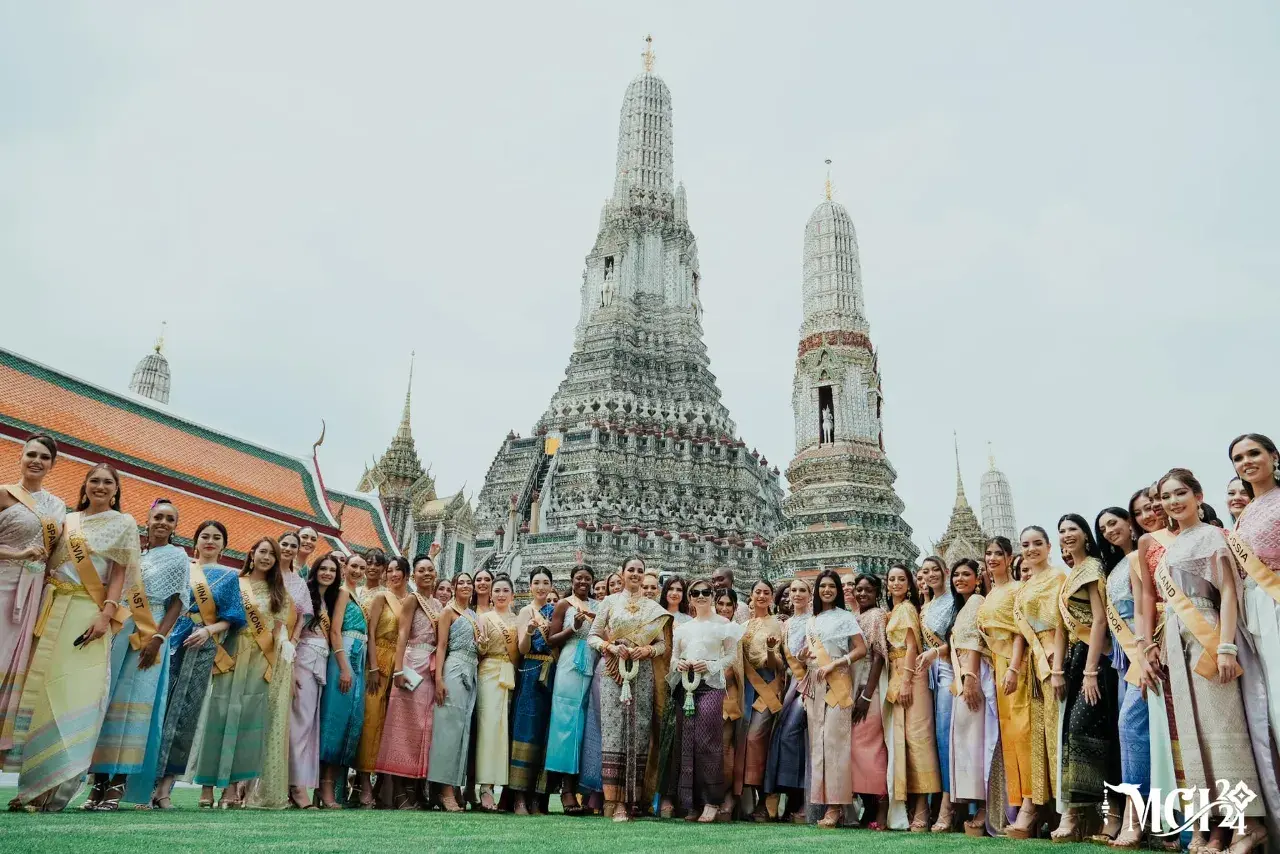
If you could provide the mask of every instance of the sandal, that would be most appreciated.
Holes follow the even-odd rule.
[[[105,812],[118,811],[120,806],[120,801],[124,794],[125,788],[125,783],[111,784],[106,787],[106,796],[91,810]]]
[[[104,780],[105,781],[95,782],[91,785],[87,800],[81,805],[80,810],[85,811],[96,811],[100,803],[104,800],[108,782]]]
[[[618,803],[612,817],[612,821],[616,823],[623,823],[631,821],[631,817],[628,809],[626,805],[622,803]]]
[[[971,819],[964,822],[963,824],[965,835],[976,837],[984,837],[986,834],[986,822],[985,811]]]
[[[1260,823],[1254,826],[1247,832],[1235,840],[1226,850],[1226,854],[1250,854],[1260,848],[1265,849],[1267,838],[1266,826]]]
[[[940,809],[938,818],[929,830],[933,833],[950,833],[954,831],[954,812],[949,801],[944,807]]]
[[[451,790],[439,796],[439,802],[442,810],[448,813],[460,813],[465,811],[463,807],[458,804],[454,794]]]
[[[817,827],[825,829],[833,829],[837,827],[841,819],[842,815],[841,811],[828,809],[822,818],[816,823]]]
[[[397,810],[417,810],[417,804],[412,801],[412,793],[408,792],[402,792],[394,798],[393,808]]]

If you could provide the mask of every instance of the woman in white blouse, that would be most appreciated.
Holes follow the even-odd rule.
[[[724,756],[721,740],[722,715],[726,684],[725,672],[732,667],[745,626],[718,616],[714,610],[714,590],[707,580],[697,580],[689,586],[687,595],[695,617],[677,627],[673,636],[673,666],[667,678],[674,691],[680,751],[678,786],[679,801],[686,813],[686,820],[714,823],[725,795]]]

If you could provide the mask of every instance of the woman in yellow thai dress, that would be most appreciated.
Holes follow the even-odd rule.
[[[375,770],[381,743],[395,658],[400,632],[400,616],[403,612],[403,602],[409,595],[407,584],[409,561],[397,555],[388,562],[383,578],[386,587],[375,593],[370,593],[362,604],[367,612],[372,638],[367,647],[367,662],[364,719],[356,761],[360,807],[373,807],[374,797],[371,775]],[[379,784],[379,800],[386,806],[392,806],[395,794]]]
[[[1014,612],[1014,601],[1023,583],[1010,577],[1014,548],[1007,538],[997,536],[988,540],[983,558],[993,585],[978,611],[978,628],[989,651],[994,672],[1007,805],[1020,808],[1015,822],[1006,828],[1005,835],[1017,839],[1027,839],[1032,832],[1036,812],[1032,792],[1030,708],[1031,699],[1030,680],[1024,676],[1026,642],[1018,628]]]
[[[1021,533],[1022,560],[1021,564],[1022,586],[1014,596],[1014,611],[1019,630],[1028,646],[1031,672],[1030,745],[1033,803],[1039,807],[1053,807],[1057,786],[1059,713],[1066,686],[1062,668],[1066,643],[1058,607],[1059,592],[1066,577],[1063,570],[1050,564],[1051,549],[1047,533],[1040,526],[1030,526]]]
[[[475,780],[480,786],[480,810],[494,813],[497,809],[494,793],[494,786],[507,786],[509,777],[510,717],[510,701],[515,685],[515,665],[519,657],[517,616],[510,610],[514,594],[511,579],[503,573],[493,578],[491,585],[492,608],[478,617],[480,662],[477,675]]]
[[[757,802],[751,818],[756,821],[769,821],[763,788],[774,718],[781,711],[786,685],[786,667],[782,651],[783,625],[771,612],[775,590],[769,582],[762,579],[753,584],[750,601],[751,613],[741,641],[746,695],[744,702],[745,710],[749,717],[744,746],[742,785],[744,789],[750,789]]]
[[[223,645],[235,663],[230,671],[213,675],[207,702],[207,714],[196,761],[195,782],[203,787],[201,806],[213,806],[213,786],[222,786],[222,808],[243,807],[245,782],[259,777],[263,768],[270,688],[273,680],[281,677],[275,670],[283,644],[287,643],[286,612],[292,608],[282,579],[280,550],[274,538],[262,538],[250,549],[240,576],[241,599],[246,611],[246,626]]]
[[[284,628],[285,634],[273,672],[274,676],[268,698],[268,716],[264,737],[265,743],[261,775],[252,783],[246,802],[249,807],[265,809],[286,809],[290,804],[290,756],[292,748],[290,736],[290,720],[294,690],[294,661],[298,642],[305,626],[313,615],[313,606],[306,582],[294,567],[301,541],[296,531],[285,531],[277,539],[281,554],[280,573],[289,601]]]
[[[910,831],[926,833],[929,829],[929,809],[928,796],[942,791],[933,716],[934,709],[925,670],[916,665],[921,646],[921,631],[918,607],[919,597],[914,578],[907,568],[895,564],[885,577],[890,599],[891,613],[886,632],[889,648],[890,677],[886,700],[892,707],[892,744],[889,748],[894,780],[889,800],[911,808]],[[890,822],[896,820],[891,806]]]
[[[122,602],[122,591],[141,589],[141,559],[137,525],[133,517],[120,512],[120,480],[113,467],[102,463],[90,469],[82,486],[76,512],[69,515],[48,562],[50,569],[43,605],[34,629],[36,640],[19,705],[13,733],[13,745],[6,757],[6,770],[19,771],[18,792],[9,807],[34,811],[60,811],[78,794],[90,764],[109,700],[111,636],[131,613],[127,602]],[[26,752],[34,743],[39,749]]]

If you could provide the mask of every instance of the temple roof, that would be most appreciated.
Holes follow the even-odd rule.
[[[262,536],[278,537],[283,531],[293,527],[278,520],[237,508],[187,492],[168,484],[162,485],[121,470],[121,509],[133,516],[140,526],[145,526],[153,500],[159,497],[169,498],[179,511],[179,529],[174,538],[174,543],[190,548],[195,526],[208,519],[216,519],[226,525],[229,541],[221,563],[237,567],[241,565],[246,553]],[[62,444],[57,462],[45,481],[45,489],[74,507],[81,486],[92,462],[76,457],[74,449]],[[23,438],[0,434],[0,472],[8,473],[17,471],[23,443]]]
[[[372,494],[348,492],[326,488],[325,493],[334,517],[340,521],[343,542],[351,549],[364,553],[374,548],[382,549],[389,557],[401,554],[390,532],[391,528],[378,497]]]
[[[980,559],[986,536],[965,494],[960,469],[957,443],[956,452],[956,499],[947,529],[936,544],[936,549],[949,563],[961,557],[972,557]]]
[[[339,529],[321,495],[318,475],[311,463],[222,433],[139,400],[103,389],[0,348],[0,433],[23,439],[30,432],[48,432],[67,447],[68,453],[88,461],[109,460],[124,474],[152,482],[157,493],[179,489],[222,506],[272,519],[275,527],[307,525],[336,534]]]

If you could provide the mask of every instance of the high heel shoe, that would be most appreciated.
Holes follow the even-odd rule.
[[[949,801],[946,805],[940,808],[939,815],[937,820],[929,830],[933,833],[949,833],[954,831],[954,814]]]

